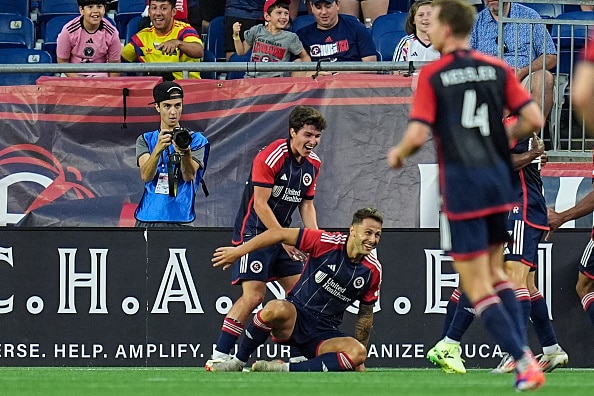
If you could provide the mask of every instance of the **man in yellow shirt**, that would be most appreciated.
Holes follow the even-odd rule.
[[[199,34],[191,25],[174,19],[176,12],[175,4],[177,0],[150,0],[148,11],[152,26],[141,30],[132,37],[129,43],[125,45],[122,51],[122,60],[130,62],[144,62],[148,63],[167,62],[199,62],[204,54],[203,45]],[[151,75],[162,75],[165,80],[183,79],[183,71],[170,73],[151,73]],[[189,72],[190,78],[200,78],[200,72]]]

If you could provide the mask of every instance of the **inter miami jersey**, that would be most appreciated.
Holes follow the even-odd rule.
[[[443,210],[450,220],[470,219],[509,210],[514,199],[512,184],[513,169],[511,163],[508,139],[502,121],[505,107],[513,112],[518,111],[532,100],[517,80],[512,70],[501,60],[469,50],[461,50],[446,55],[421,69],[416,93],[414,97],[409,120],[422,122],[432,127],[437,149]]]
[[[250,238],[266,231],[266,227],[257,215],[253,207],[253,198],[254,186],[264,187],[273,189],[268,204],[282,227],[288,227],[291,222],[292,215],[303,199],[314,199],[315,189],[321,163],[319,157],[313,152],[299,164],[290,149],[289,139],[280,139],[273,142],[258,153],[253,161],[252,170],[243,193],[242,202],[237,215],[233,235],[233,244],[241,244],[245,238]]]
[[[516,193],[516,200],[521,204],[523,220],[532,227],[545,230],[549,230],[548,223],[547,208],[543,192],[543,185],[538,163],[530,163],[516,172],[514,176]],[[517,141],[510,151],[514,154],[519,154],[529,152],[532,138],[525,138]]]
[[[326,319],[330,325],[338,326],[341,322],[344,312],[348,306],[357,300],[365,304],[374,304],[378,298],[382,274],[381,265],[374,251],[359,263],[352,263],[346,253],[346,243],[348,236],[337,232],[328,232],[320,230],[305,229],[300,231],[296,247],[301,250],[310,254],[298,281],[289,294],[287,299],[297,305],[317,313],[321,319]]]

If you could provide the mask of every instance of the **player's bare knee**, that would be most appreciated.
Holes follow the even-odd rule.
[[[268,321],[281,320],[285,320],[290,317],[293,313],[292,307],[286,301],[282,300],[270,300],[264,307],[260,315],[261,315],[262,319]]]
[[[361,343],[357,342],[353,342],[348,351],[345,351],[351,360],[354,366],[355,367],[365,363],[367,356],[367,349]]]

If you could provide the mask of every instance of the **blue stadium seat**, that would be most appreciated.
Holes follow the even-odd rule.
[[[380,16],[374,21],[371,31],[374,43],[377,51],[380,55],[379,61],[391,61],[396,47],[401,38],[407,35],[405,28],[408,13],[401,12],[399,13],[392,13]]]
[[[127,22],[126,27],[125,37],[125,43],[128,43],[133,35],[137,33],[140,29],[140,23],[142,19],[142,16],[138,15]]]
[[[14,64],[18,65],[44,63],[52,63],[52,59],[49,53],[41,50],[21,48],[5,48],[0,50],[0,63],[5,64]],[[19,72],[17,73],[0,73],[0,86],[19,85],[34,85],[37,79],[38,78],[43,75],[50,75],[47,73],[27,73]]]
[[[291,27],[291,31],[296,33],[297,31],[305,26],[315,23],[315,19],[312,14],[308,14],[299,16],[292,22]]]
[[[78,15],[60,15],[50,19],[47,22],[45,30],[45,34],[43,38],[44,41],[41,47],[42,50],[47,51],[51,55],[54,62],[56,62],[56,55],[57,39],[59,34],[64,26]]]
[[[573,59],[574,65],[578,59],[579,53],[586,43],[589,34],[594,29],[592,26],[576,25],[555,25],[553,20],[551,35],[558,47],[559,59],[559,72],[562,73],[570,74],[572,68],[571,64]],[[555,20],[579,20],[594,21],[594,12],[589,12],[576,11],[559,14]]]
[[[24,16],[29,16],[29,12],[30,6],[28,0],[0,0],[0,12],[4,14],[14,14]]]
[[[0,14],[0,48],[13,48],[18,47],[31,49],[34,48],[35,42],[35,31],[33,22],[28,17],[14,14]]]
[[[77,0],[41,0],[40,14],[38,16],[38,21],[44,23],[50,19],[56,16],[70,14],[79,14],[79,9],[78,5]]]
[[[538,12],[542,19],[552,19],[556,17],[564,12],[564,8],[563,4],[555,3],[519,3],[523,5],[531,8]]]
[[[402,12],[407,13],[410,7],[411,1],[407,0],[389,0],[388,13],[393,13]]]
[[[247,54],[242,55],[238,55],[237,53],[232,54],[229,60],[229,62],[250,62],[251,58],[251,50],[246,53]],[[228,72],[226,78],[228,80],[239,79],[243,79],[245,75],[245,71],[236,71],[232,72]]]
[[[207,34],[206,45],[205,49],[213,53],[217,60],[226,60],[224,45],[224,16],[218,16],[211,20],[208,29]]]
[[[216,58],[214,54],[210,51],[206,50],[204,50],[204,55],[202,59],[202,62],[216,62]],[[215,72],[201,72],[201,78],[204,79],[217,79],[217,73]]]
[[[118,0],[117,10],[114,18],[117,26],[120,33],[120,37],[124,37],[127,31],[127,26],[133,18],[140,16],[144,10],[146,6],[146,0]]]

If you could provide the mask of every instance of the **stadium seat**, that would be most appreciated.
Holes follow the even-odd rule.
[[[575,64],[578,58],[580,50],[585,46],[589,33],[592,32],[592,26],[580,25],[553,25],[551,35],[558,47],[559,61],[559,73],[571,74],[572,64]],[[576,11],[559,14],[555,20],[579,20],[594,21],[594,12],[589,12]]]
[[[402,13],[392,13],[380,16],[376,19],[372,27],[371,31],[374,43],[380,56],[378,60],[385,61],[391,61],[396,47],[401,38],[407,35],[405,28],[408,13],[400,12]]]
[[[246,53],[247,54],[242,55],[238,55],[237,53],[232,54],[229,60],[229,62],[250,62],[251,58],[251,50]],[[239,79],[243,79],[246,73],[245,71],[235,71],[231,72],[228,72],[226,78],[228,80]]]
[[[135,34],[140,30],[140,23],[142,19],[142,16],[138,15],[127,22],[126,27],[125,36],[125,43],[126,43],[130,42],[131,37]]]
[[[18,65],[44,63],[52,63],[52,59],[49,53],[45,51],[35,49],[17,48],[5,48],[0,50],[0,64],[14,64]],[[47,73],[25,73],[21,71],[17,73],[0,73],[0,86],[21,85],[34,85],[37,78],[43,75],[50,75]]]
[[[212,62],[216,62],[216,58],[214,54],[210,51],[206,50],[204,50],[204,55],[201,61],[207,63]],[[204,79],[217,79],[217,73],[213,71],[214,72],[201,72],[201,78]]]
[[[38,21],[45,23],[50,19],[56,16],[70,14],[79,14],[79,9],[78,5],[77,0],[42,0],[41,2],[40,13],[38,17]]]
[[[30,8],[28,0],[0,0],[0,12],[4,14],[14,14],[24,16],[29,16],[29,8]]]
[[[47,22],[45,30],[45,34],[43,38],[44,41],[41,47],[42,50],[47,51],[51,55],[54,62],[56,62],[56,53],[57,39],[59,34],[64,26],[69,22],[77,16],[75,15],[60,15],[50,19]]]
[[[305,26],[315,23],[315,20],[313,16],[314,15],[308,14],[299,16],[292,22],[291,27],[291,31],[296,33],[297,31]]]
[[[0,14],[0,48],[13,48],[17,47],[30,49],[34,48],[35,42],[35,35],[34,24],[28,17],[14,14]]]
[[[557,3],[519,3],[523,5],[531,8],[538,12],[542,19],[552,19],[556,17],[564,12],[564,8],[563,4]]]
[[[205,49],[213,53],[218,61],[226,61],[226,56],[224,46],[224,16],[218,16],[211,20],[207,32],[206,47]]]
[[[124,37],[127,31],[127,26],[133,18],[140,16],[144,10],[146,6],[146,0],[118,0],[117,10],[115,16],[115,22],[121,37]]]

